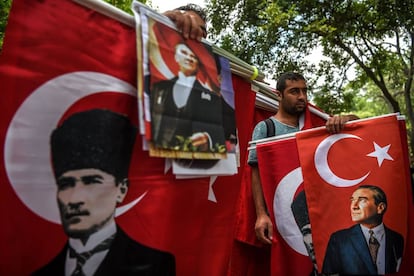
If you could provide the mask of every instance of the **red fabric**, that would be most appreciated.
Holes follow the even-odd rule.
[[[259,241],[257,239],[254,231],[254,227],[256,219],[256,214],[251,189],[251,173],[250,166],[245,163],[245,168],[242,180],[241,189],[238,204],[238,214],[236,224],[235,241],[233,247],[233,252],[231,266],[234,271],[242,270],[251,272],[247,275],[268,275],[270,272],[270,250]],[[325,120],[306,109],[303,129],[325,125]],[[251,133],[252,133],[255,125],[259,122],[273,115],[272,112],[256,108],[255,113],[255,119],[251,127]],[[239,244],[241,242],[246,244],[241,247]],[[261,252],[258,258],[252,256],[258,256],[257,252]],[[317,109],[318,108],[310,104],[309,105]],[[266,261],[262,260],[265,256]],[[233,273],[232,275],[237,275],[237,273]],[[238,251],[243,251],[242,253]]]
[[[270,247],[259,247],[243,242],[236,240],[234,240],[229,270],[227,275],[236,276],[244,275],[245,276],[270,275]]]
[[[5,144],[8,129],[17,111],[29,98],[37,95],[36,89],[52,79],[68,73],[90,71],[106,74],[128,82],[132,87],[136,85],[136,60],[135,29],[70,1],[56,0],[37,1],[15,0],[12,7],[0,61],[0,82],[2,86],[0,97],[0,107],[2,114],[0,121],[0,144]],[[130,172],[130,186],[124,203],[128,203],[147,191],[145,197],[129,211],[117,218],[117,222],[126,233],[141,243],[173,253],[176,257],[177,275],[223,275],[227,273],[233,239],[237,197],[233,196],[239,193],[243,166],[235,176],[218,177],[212,188],[218,202],[208,201],[209,178],[177,181],[171,173],[164,174],[164,159],[149,157],[147,152],[141,151],[142,139],[137,136]],[[1,159],[0,168],[0,213],[4,221],[0,234],[0,275],[26,275],[49,262],[61,249],[67,238],[59,224],[48,221],[28,207],[13,187],[4,160],[6,150],[3,145],[0,150]],[[58,102],[44,100],[41,104],[42,112],[57,116],[59,121],[73,112],[97,107],[110,109],[127,114],[137,124],[136,98],[116,91],[102,91],[91,96],[77,99],[69,106],[60,106]],[[246,162],[246,148],[250,137],[254,104],[254,94],[250,89],[250,84],[239,77],[234,77],[236,114],[242,165]],[[67,82],[64,86],[57,86],[54,96],[76,84]],[[25,173],[35,180],[40,176],[28,166]],[[22,143],[33,143],[38,137],[22,136]],[[42,199],[40,194],[39,201],[46,203],[56,201],[55,197]],[[26,118],[22,125],[32,124],[31,118]],[[100,79],[91,79],[86,82],[98,83]],[[45,163],[44,168],[50,167],[50,163]],[[72,93],[62,95],[70,97]]]
[[[240,194],[238,204],[238,218],[236,224],[236,228],[235,239],[247,243],[254,246],[262,247],[264,245],[259,241],[257,239],[254,230],[255,220],[256,222],[256,216],[254,204],[252,196],[251,187],[251,171],[250,167],[247,162],[241,163],[244,168],[243,174]],[[271,112],[256,108],[255,113],[254,120],[252,120],[249,129],[249,137],[251,140],[251,135],[256,124],[261,121],[273,115]]]
[[[296,251],[292,245],[286,240],[296,233],[290,230],[284,233],[281,228],[286,226],[290,217],[285,216],[292,212],[290,208],[294,196],[301,187],[302,182],[300,179],[296,182],[288,176],[296,169],[300,169],[299,157],[297,153],[296,142],[294,138],[289,138],[291,139],[275,141],[268,144],[257,145],[257,153],[263,191],[270,216],[273,222],[274,228],[273,242],[271,250],[271,275],[310,275],[313,267],[309,257]],[[297,234],[295,240],[300,246],[303,245],[303,238],[296,223],[291,225],[296,229]],[[289,185],[283,185],[283,179],[288,179]],[[282,204],[276,208],[275,203],[286,202],[286,204]],[[291,192],[287,191],[292,188]]]
[[[162,58],[170,71],[176,76],[178,75],[179,69],[177,62],[175,60],[175,46],[181,43],[186,44],[200,60],[200,68],[197,74],[197,79],[203,83],[209,83],[212,88],[216,88],[219,87],[218,74],[216,66],[216,62],[210,48],[204,45],[200,48],[200,43],[194,40],[184,40],[180,33],[171,31],[171,28],[161,23],[157,22],[151,25],[153,29],[149,30],[154,34],[154,40],[150,35],[149,50],[152,51],[159,52]],[[157,71],[155,66],[151,66],[151,71],[152,75],[151,82],[154,83],[167,79],[163,72]],[[150,19],[151,23],[152,19]]]
[[[316,127],[325,125],[326,121],[326,118],[320,116],[323,116],[321,115],[328,116],[325,112],[316,106],[315,106],[310,103],[308,103],[308,107],[305,111],[305,118],[304,125],[302,129],[303,130]],[[315,113],[309,109],[312,109],[320,113],[317,114]]]
[[[358,185],[367,184],[376,185],[382,188],[387,195],[388,203],[387,211],[384,217],[384,224],[394,230],[403,235],[406,242],[405,249],[406,254],[403,259],[400,275],[408,275],[407,272],[414,269],[412,262],[412,240],[414,232],[412,220],[412,200],[407,201],[407,197],[411,198],[411,184],[409,180],[408,168],[407,147],[401,142],[406,139],[406,134],[394,115],[361,121],[351,122],[341,134],[330,136],[322,129],[297,134],[297,141],[300,160],[305,186],[310,219],[312,224],[313,242],[317,258],[318,267],[322,268],[323,259],[330,235],[337,230],[347,228],[355,224],[350,220],[349,199]],[[388,157],[379,164],[377,158],[369,156],[374,150],[374,143],[383,148],[390,146],[387,151]],[[328,137],[333,140],[332,144],[321,144]],[[358,179],[365,175],[368,177],[352,183],[348,180]],[[324,175],[330,176],[337,175],[338,179],[329,178]],[[328,145],[324,152],[321,145]],[[350,137],[338,135],[355,135]],[[411,215],[411,222],[407,223]]]
[[[265,246],[257,239],[254,231],[254,227],[256,218],[255,209],[251,189],[251,170],[249,165],[247,165],[247,153],[246,158],[241,160],[241,165],[243,169],[242,174],[240,191],[236,207],[236,218],[234,238],[228,274],[232,276],[244,275],[249,276],[264,275],[268,275],[270,271],[270,248]],[[249,119],[243,123],[246,126],[248,141],[250,141],[253,129],[256,124],[272,115],[270,112],[256,108],[254,114],[254,119],[251,115]]]

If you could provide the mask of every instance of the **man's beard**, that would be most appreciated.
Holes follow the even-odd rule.
[[[302,109],[302,107],[297,107],[296,105],[294,106],[284,106],[284,108],[285,112],[289,114],[290,115],[295,115],[299,116],[303,114],[304,113],[306,108],[306,103],[305,105]]]

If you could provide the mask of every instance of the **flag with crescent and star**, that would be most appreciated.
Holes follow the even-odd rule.
[[[274,228],[273,241],[271,249],[271,275],[310,275],[313,270],[313,265],[304,243],[304,239],[299,225],[296,221],[292,206],[299,193],[303,190],[303,182],[295,137],[284,139],[256,145],[257,153],[263,192],[268,209],[269,215],[272,219]]]
[[[405,255],[402,259],[400,275],[405,275],[403,271],[413,269],[408,267],[408,254],[412,254],[411,249],[406,246],[412,242],[414,231],[412,223],[408,225],[409,218],[412,214],[411,186],[409,180],[409,168],[407,154],[408,150],[402,141],[406,140],[406,134],[396,114],[392,114],[383,116],[348,122],[345,128],[341,133],[329,135],[324,128],[315,129],[296,134],[300,162],[302,171],[312,231],[313,241],[318,266],[321,270],[330,235],[341,229],[349,228],[356,223],[351,220],[350,209],[350,198],[357,187],[361,185],[372,185],[380,187],[385,193],[388,201],[387,210],[384,216],[384,225],[402,235],[405,242]]]
[[[277,135],[273,141],[262,143],[258,143],[256,147],[263,191],[270,216],[273,221],[274,227],[274,242],[270,251],[270,271],[271,275],[310,275],[314,270],[314,266],[308,252],[305,246],[303,236],[294,216],[292,209],[292,205],[296,200],[300,191],[303,191],[303,185],[301,175],[300,165],[297,153],[296,142],[294,138],[280,140]],[[245,191],[243,195],[244,202],[242,211],[238,216],[242,218],[238,224],[236,235],[237,240],[251,245],[250,252],[259,252],[260,243],[256,238],[254,232],[254,225],[256,216],[254,211],[253,200],[245,195],[251,194],[251,191]],[[300,125],[303,130],[324,125],[328,115],[313,105],[309,104],[303,116],[300,117]],[[247,183],[243,187],[250,187],[250,177],[244,179]],[[249,263],[251,258],[244,260],[244,263]],[[248,270],[254,271],[252,267]],[[244,253],[247,257],[250,254]]]
[[[62,228],[57,201],[57,187],[51,164],[50,137],[53,130],[72,114],[92,109],[105,109],[126,115],[135,127],[139,127],[137,107],[137,71],[136,32],[132,17],[119,18],[123,13],[112,13],[102,1],[81,1],[49,0],[15,0],[12,5],[0,59],[0,109],[2,113],[0,120],[0,212],[3,222],[0,232],[0,275],[28,275],[48,263],[61,251],[68,239]],[[164,173],[164,158],[154,158],[142,149],[143,138],[137,135],[129,169],[127,194],[123,201],[116,206],[115,222],[129,238],[151,248],[168,252],[175,256],[177,275],[225,275],[229,262],[236,212],[235,208],[243,171],[241,167],[234,176],[217,177],[213,182],[209,177],[177,180],[171,172]],[[235,110],[240,148],[247,148],[255,98],[249,82],[233,74],[232,79],[235,92],[235,107],[244,107]],[[240,153],[240,161],[246,163],[246,151]]]

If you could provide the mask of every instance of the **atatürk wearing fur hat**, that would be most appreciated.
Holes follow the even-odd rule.
[[[57,178],[65,172],[71,170],[90,168],[95,168],[106,172],[114,176],[119,180],[124,178],[128,178],[129,163],[131,158],[136,135],[136,129],[125,115],[102,109],[95,109],[77,113],[67,119],[53,131],[51,138],[51,149],[52,161],[55,177]]]

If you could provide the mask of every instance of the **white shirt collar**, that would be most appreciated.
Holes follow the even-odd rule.
[[[115,221],[111,221],[113,222],[103,228],[97,232],[93,233],[88,239],[87,243],[84,245],[81,241],[80,239],[69,238],[69,243],[72,248],[75,249],[76,252],[80,253],[91,250],[106,239],[116,233],[116,226]]]
[[[363,232],[364,236],[367,241],[368,242],[370,234],[369,233],[370,230],[372,230],[374,231],[374,235],[377,240],[381,242],[381,241],[384,237],[385,231],[384,224],[382,223],[377,226],[371,229],[366,227],[362,225],[360,225],[361,228]]]
[[[192,87],[196,79],[196,77],[195,75],[189,76],[184,75],[181,71],[178,74],[178,82],[182,84],[189,85],[187,86]]]

